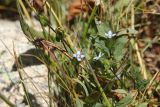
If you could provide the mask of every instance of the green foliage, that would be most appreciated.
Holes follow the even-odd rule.
[[[138,65],[136,59],[139,54],[137,54],[139,50],[135,50],[135,46],[137,45],[137,40],[136,36],[138,31],[134,27],[130,21],[137,20],[133,17],[136,13],[136,9],[134,14],[133,11],[135,8],[130,5],[134,5],[134,2],[130,2],[130,0],[122,0],[116,1],[113,4],[108,1],[103,0],[106,5],[107,11],[103,16],[104,18],[99,25],[95,22],[100,19],[97,12],[99,6],[95,5],[92,7],[92,12],[88,15],[86,19],[77,19],[75,23],[73,23],[73,30],[63,24],[62,18],[63,20],[62,8],[60,8],[62,1],[54,0],[48,0],[46,4],[46,10],[45,10],[48,14],[44,15],[45,13],[40,13],[33,9],[35,7],[29,8],[37,14],[38,18],[42,28],[42,31],[38,31],[30,25],[29,25],[25,19],[25,17],[23,5],[20,5],[18,0],[17,5],[20,16],[20,21],[22,29],[27,38],[31,42],[38,40],[42,40],[40,45],[36,45],[36,47],[42,49],[44,53],[43,52],[40,58],[46,65],[48,69],[48,73],[49,77],[53,77],[50,72],[52,72],[56,78],[56,84],[58,84],[60,92],[55,101],[59,102],[65,107],[111,107],[113,104],[116,107],[125,107],[129,105],[135,105],[136,100],[143,100],[137,107],[145,107],[146,103],[142,103],[144,102],[143,95],[137,95],[131,91],[135,90],[140,93],[144,93],[143,92],[150,81],[145,79],[141,72],[141,66]],[[116,95],[112,95],[112,93],[117,93],[122,95],[123,97],[119,99],[115,99]],[[52,79],[48,78],[49,80],[48,88],[53,91],[53,89],[50,85],[53,83]],[[49,103],[53,102],[52,98],[49,98]],[[54,93],[49,92],[50,95]],[[136,95],[136,98],[132,97]],[[61,5],[65,6],[64,4]]]
[[[136,88],[139,90],[144,90],[146,86],[149,82],[148,80],[138,80],[136,83]]]
[[[130,104],[131,104],[131,103],[133,99],[131,95],[128,95],[125,97],[120,101],[116,104],[116,107],[125,107]]]
[[[126,90],[122,89],[118,89],[111,91],[113,92],[123,94],[128,94],[128,92]]]
[[[137,107],[147,107],[148,103],[144,102],[145,103],[141,103],[136,106]]]
[[[45,26],[49,25],[49,21],[48,18],[42,15],[40,15],[38,16],[40,23],[41,21],[42,26],[44,26],[45,28]]]
[[[113,53],[113,57],[118,61],[120,61],[123,57],[126,52],[125,45],[128,41],[127,37],[124,37],[120,38],[115,41]]]
[[[139,69],[136,67],[134,65],[132,69],[134,70],[131,72],[131,75],[135,83],[135,85],[137,89],[142,91],[143,90],[144,90],[146,86],[149,82],[149,81],[144,79],[141,77]]]

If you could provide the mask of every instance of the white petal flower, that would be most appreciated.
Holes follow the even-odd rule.
[[[77,59],[77,61],[81,61],[83,57],[84,59],[85,56],[79,51],[76,52],[78,53],[73,54],[73,57]]]
[[[117,34],[114,34],[111,30],[106,33],[105,32],[105,36],[108,38],[111,38],[115,36]]]
[[[100,52],[98,56],[94,57],[95,60],[99,60],[104,54],[103,54]]]

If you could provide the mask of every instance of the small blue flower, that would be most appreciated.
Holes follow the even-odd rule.
[[[77,61],[81,61],[83,57],[84,59],[85,56],[79,51],[76,52],[78,53],[73,54],[73,57],[77,59]]]
[[[98,56],[94,57],[95,60],[99,60],[104,54],[100,52]]]
[[[111,38],[115,36],[117,34],[114,34],[111,30],[106,33],[105,32],[105,36],[108,38]]]

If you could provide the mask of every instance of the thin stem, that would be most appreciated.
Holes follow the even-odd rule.
[[[52,73],[48,67],[48,83],[49,95],[50,95],[54,94],[52,93],[53,89],[52,91],[52,85],[51,87],[52,83]],[[52,99],[53,98],[49,97],[49,107],[52,107],[53,102],[52,104]]]
[[[18,0],[18,1],[22,8],[24,13],[27,18],[31,23],[33,25],[34,25],[33,21],[32,21],[30,16],[25,6],[24,7],[24,2],[23,4],[22,0]]]
[[[50,67],[47,67],[48,71],[48,83],[49,95],[52,95],[53,93],[52,86],[52,84],[53,80],[52,82],[53,75],[51,74],[53,74],[49,68]],[[50,35],[51,31],[50,33],[52,27],[50,27],[52,26],[48,27],[48,31],[49,33],[47,37],[47,41],[49,39]],[[49,107],[52,107],[53,105],[52,101],[53,101],[51,97],[49,97]],[[48,13],[49,21],[49,26],[51,23],[51,16],[50,12]],[[49,52],[47,52],[48,57],[50,58]],[[51,12],[51,8],[49,8],[49,12],[50,10]],[[47,14],[47,9],[46,12]],[[45,2],[46,4],[46,1]],[[46,7],[46,6],[45,5],[45,7]]]
[[[16,107],[13,103],[8,100],[8,98],[6,98],[1,92],[0,95],[0,99],[1,99],[7,104],[11,107]]]
[[[86,58],[86,62],[87,62],[92,75],[93,75],[93,77],[98,87],[98,88],[104,99],[104,106],[107,107],[111,107],[111,105],[105,93],[104,92],[104,91],[99,82],[94,71],[89,63],[87,59]]]
[[[85,38],[88,32],[88,30],[92,21],[93,21],[95,15],[98,8],[98,6],[94,6],[94,7],[88,21],[86,26],[82,35],[83,35],[83,38]]]
[[[32,107],[32,103],[27,90],[23,80],[22,73],[19,69],[18,70],[18,72],[21,82],[25,95],[27,102],[30,107]],[[15,59],[17,66],[17,68],[21,67],[20,66],[17,56],[15,50],[13,50],[14,52]]]
[[[145,89],[142,95],[143,95],[142,98],[143,100],[144,98],[144,97],[147,91],[151,86],[156,78],[160,72],[159,70],[158,70],[155,75],[154,75]]]
[[[58,17],[55,12],[50,6],[48,2],[46,2],[47,6],[52,9],[51,10],[51,11],[56,20],[58,24],[58,26],[63,28],[63,27]]]
[[[51,8],[48,2],[46,2],[47,6],[50,8],[52,13],[55,18],[56,22],[57,22],[59,27],[63,28],[62,23],[61,24],[60,20],[53,9]],[[74,49],[74,46],[72,41],[69,36],[66,32],[64,32],[65,38],[69,45],[72,50]]]
[[[141,74],[142,74],[144,79],[147,79],[147,75],[145,65],[142,58],[141,54],[140,54],[138,45],[135,39],[131,39],[131,43],[135,50],[137,55],[140,66],[141,70]],[[134,3],[132,4],[131,13],[131,21],[132,29],[135,29],[134,22],[135,24],[135,16],[134,7]],[[133,36],[135,36],[134,34]]]

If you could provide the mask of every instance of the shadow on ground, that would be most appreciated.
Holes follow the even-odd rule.
[[[43,50],[33,48],[31,49],[30,49],[23,53],[18,56],[18,61],[22,63],[21,64],[23,68],[26,67],[35,65],[39,65],[44,64],[36,57],[39,57],[41,55],[42,51]],[[12,67],[11,71],[17,71],[17,65],[15,61]]]

